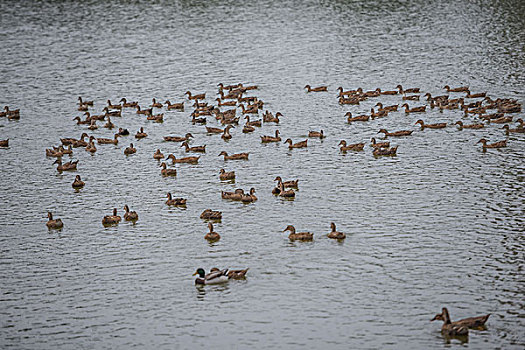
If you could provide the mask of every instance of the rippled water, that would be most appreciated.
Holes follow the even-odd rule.
[[[348,125],[344,112],[365,113],[379,100],[373,98],[359,106],[338,106],[335,88],[391,89],[399,83],[440,95],[443,86],[469,84],[473,92],[486,91],[492,96],[525,100],[524,4],[520,1],[423,2],[417,1],[256,2],[78,1],[30,2],[0,2],[2,17],[0,28],[0,104],[21,109],[21,121],[0,120],[0,139],[10,138],[10,148],[0,149],[1,253],[0,341],[3,348],[220,348],[441,348],[447,343],[440,335],[440,325],[428,321],[445,305],[455,319],[491,312],[485,331],[471,331],[468,343],[451,342],[454,347],[521,349],[524,345],[524,135],[510,135],[507,148],[482,153],[477,142],[482,135],[492,142],[506,137],[498,124],[481,131],[419,130],[413,123],[419,116],[392,113],[388,118]],[[78,95],[95,100],[94,113],[102,110],[108,98],[116,103],[122,96],[148,106],[152,99],[182,101],[184,91],[205,92],[212,103],[218,82],[257,84],[256,94],[270,111],[284,113],[280,125],[266,124],[253,134],[241,134],[242,126],[232,130],[233,140],[226,142],[189,122],[190,107],[184,112],[166,111],[164,124],[149,123],[129,109],[112,121],[134,134],[142,125],[149,135],[146,139],[122,138],[118,145],[100,145],[94,157],[77,148],[72,158],[79,159],[79,172],[58,174],[43,150],[58,143],[60,137],[78,137],[86,128],[73,123]],[[195,135],[192,145],[208,145],[198,165],[179,165],[177,178],[163,178],[152,154],[155,149],[184,156],[177,143],[162,142],[162,136],[188,133]],[[342,138],[351,143],[367,141],[380,129],[415,129],[412,137],[390,140],[400,147],[396,158],[375,159],[367,145],[364,152],[341,154],[337,145]],[[192,274],[197,267],[250,267],[247,280],[195,289]],[[311,130],[323,129],[328,136],[323,142],[311,138],[308,149],[289,151],[284,144],[260,145],[259,135],[272,135],[276,129],[298,142]],[[141,216],[136,226],[125,223],[113,228],[102,228],[101,218],[126,203]],[[276,176],[301,179],[296,201],[283,201],[270,194]],[[223,221],[215,227],[223,238],[211,245],[202,238],[208,229],[199,216],[206,207],[223,211]],[[250,206],[222,200],[219,191],[255,187],[259,200]],[[316,233],[313,243],[291,243],[282,231],[288,224]],[[431,110],[422,116],[426,122],[454,122],[461,119],[461,112]],[[168,208],[164,203],[167,191],[189,199],[187,209]],[[48,209],[65,222],[62,232],[48,232],[45,223]],[[224,161],[216,155],[224,149],[230,153],[250,151],[249,162]],[[332,220],[348,235],[342,244],[325,238]],[[237,171],[235,185],[218,181],[219,168]],[[306,94],[303,85],[329,85],[329,93]],[[87,186],[77,193],[70,187],[76,173],[81,175]],[[139,152],[126,158],[122,151],[132,141]],[[385,96],[380,99],[385,104],[399,103],[400,96]],[[101,127],[92,134],[111,138],[111,132]]]

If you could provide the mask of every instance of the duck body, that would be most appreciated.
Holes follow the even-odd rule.
[[[445,128],[447,125],[447,123],[439,123],[429,124],[425,124],[423,120],[419,119],[415,124],[420,124],[422,130],[426,128],[437,129]]]
[[[389,132],[385,129],[380,129],[378,133],[384,133],[385,135],[385,137],[390,136],[395,137],[408,136],[412,134],[413,130],[404,130],[392,132]]]
[[[209,273],[210,274],[205,274],[205,272],[201,267],[192,275],[198,275],[195,281],[195,285],[209,285],[220,284],[228,282],[230,278],[228,276],[228,269],[214,271]]]
[[[303,88],[307,89],[307,92],[320,92],[327,91],[327,86],[320,86],[312,88],[310,85],[307,85]]]
[[[79,189],[84,187],[85,185],[85,184],[81,179],[80,175],[77,175],[75,178],[74,182],[72,183],[72,187],[75,189]]]
[[[182,137],[180,136],[167,136],[163,137],[165,141],[172,142],[184,142],[189,140],[189,139],[194,136],[190,133],[187,133],[186,135]]]
[[[341,147],[340,146],[340,151],[344,153],[350,150],[355,151],[362,151],[364,148],[364,143],[360,143],[352,144],[347,145],[346,141],[345,140],[341,140],[339,144]]]
[[[176,169],[171,169],[167,168],[167,167],[166,163],[162,162],[161,165],[161,175],[164,176],[176,176],[177,172]]]
[[[244,190],[240,189],[237,189],[233,192],[231,192],[221,191],[221,197],[222,199],[237,200],[241,201],[243,194],[244,196]]]
[[[371,118],[370,117],[369,115],[361,115],[353,117],[351,112],[347,112],[345,115],[347,118],[347,122],[350,123],[356,121],[367,121]]]
[[[288,238],[292,241],[298,240],[303,241],[312,241],[313,239],[313,233],[307,232],[301,232],[297,233],[294,226],[292,225],[288,225],[283,232],[290,231]]]
[[[115,225],[119,223],[121,221],[121,217],[117,215],[117,210],[115,207],[113,210],[113,215],[104,216],[104,217],[102,220],[102,224],[105,226]]]
[[[270,136],[264,135],[259,137],[261,137],[261,141],[262,143],[279,142],[281,141],[281,137],[279,135],[279,130],[276,130],[275,132],[275,136]]]
[[[234,180],[236,176],[234,171],[227,172],[223,169],[220,169],[219,176],[220,180],[224,181],[227,180]]]
[[[124,152],[125,155],[130,155],[136,153],[136,147],[135,149],[133,145],[131,142],[130,146],[125,149]]]
[[[164,158],[164,154],[159,150],[161,149],[157,149],[153,155],[153,158],[157,160],[163,159]]]
[[[172,164],[179,163],[197,164],[199,160],[200,156],[195,156],[179,158],[177,159],[174,154],[170,154],[167,158],[167,160],[171,159],[172,160]]]
[[[318,138],[322,139],[326,137],[324,134],[323,130],[318,131],[320,132],[316,131],[309,131],[308,136],[309,137],[314,138]]]
[[[96,139],[98,144],[112,144],[117,145],[118,143],[118,137],[120,137],[120,135],[119,134],[115,134],[113,139],[105,138],[98,138]]]
[[[48,220],[46,224],[46,225],[50,230],[53,229],[62,229],[63,227],[63,223],[61,219],[53,219],[53,216],[51,212],[48,212]]]
[[[447,85],[445,85],[444,88],[448,92],[465,92],[469,91],[469,87],[467,86],[455,87],[457,88],[451,88]]]
[[[327,234],[327,236],[328,238],[341,240],[346,238],[346,234],[345,233],[336,231],[336,228],[335,223],[332,222],[331,225],[331,232]]]
[[[210,220],[221,220],[222,218],[222,212],[220,211],[214,211],[210,209],[207,209],[203,211],[200,216],[201,219]]]
[[[478,143],[482,143],[482,148],[484,152],[487,148],[503,148],[507,146],[507,140],[504,140],[492,143],[489,144],[487,140],[483,138],[479,140]]]
[[[405,108],[405,112],[406,114],[413,113],[422,113],[426,111],[426,106],[422,106],[411,108],[410,108],[408,104],[407,105],[406,103],[401,106],[403,109],[403,107]]]
[[[371,138],[371,142],[372,142],[371,146],[374,148],[386,148],[390,147],[390,142],[386,141],[387,142],[381,142],[377,143],[375,138]]]
[[[188,152],[194,152],[205,153],[206,151],[206,145],[198,146],[189,147],[188,141],[184,141],[181,145],[181,147],[185,147],[185,151]]]
[[[463,122],[462,121],[458,121],[454,124],[459,126],[459,130],[466,129],[480,129],[485,127],[485,125],[481,123],[467,124],[463,124]]]
[[[220,156],[224,156],[224,160],[248,160],[249,154],[250,153],[241,153],[229,155],[224,151],[223,151],[218,155]]]
[[[244,203],[251,203],[257,201],[258,198],[255,195],[255,189],[253,188],[251,188],[249,192],[250,193],[246,193],[241,196],[241,201]]]
[[[130,211],[128,205],[125,205],[124,208],[125,211],[124,218],[126,221],[130,221],[134,222],[138,220],[138,213],[137,215],[136,211]]]
[[[485,315],[467,318],[460,320],[452,322],[451,320],[451,324],[452,324],[465,327],[472,329],[479,329],[484,327],[490,315],[491,314],[487,314]],[[448,314],[448,309],[444,307],[441,314],[438,314],[430,321],[439,320],[445,321],[445,309],[447,314]]]
[[[181,198],[172,198],[172,196],[170,192],[167,193],[167,198],[168,198],[165,203],[169,206],[185,206],[187,202],[187,199]]]
[[[136,135],[135,133],[135,138],[139,139],[144,138],[148,136],[149,135],[145,132],[143,127],[141,127],[139,131],[137,131]]]
[[[373,150],[373,154],[375,157],[380,156],[395,156],[397,153],[398,146],[394,146],[396,147],[388,148],[376,148]]]
[[[208,224],[209,231],[205,236],[204,238],[209,241],[212,242],[214,242],[220,240],[221,236],[216,232],[213,231],[213,225],[210,221]],[[209,282],[208,284],[210,284]]]
[[[301,141],[294,144],[291,139],[287,139],[284,143],[288,143],[289,144],[288,148],[290,149],[299,148],[303,148],[307,147],[307,140]]]

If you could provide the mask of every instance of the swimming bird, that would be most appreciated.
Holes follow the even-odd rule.
[[[162,162],[160,166],[162,167],[161,171],[161,175],[164,176],[176,176],[177,173],[176,169],[168,169],[166,163]]]
[[[441,318],[444,322],[441,331],[443,335],[450,336],[467,336],[468,334],[468,327],[464,326],[465,325],[456,324],[451,322],[450,317],[446,308],[443,308],[442,311]]]
[[[447,92],[465,92],[469,91],[469,87],[467,86],[462,86],[454,88],[451,88],[447,85],[445,85],[444,88],[445,90],[446,88]]]
[[[484,128],[485,125],[483,123],[465,124],[464,125],[462,121],[458,121],[454,124],[459,126],[459,130],[466,129],[479,129]]]
[[[78,160],[74,161],[72,161],[62,164],[62,162],[61,158],[59,158],[52,164],[58,164],[57,169],[59,172],[66,171],[72,171],[77,170],[77,168]]]
[[[381,142],[377,143],[375,138],[371,138],[371,143],[372,141],[371,147],[376,148],[388,148],[390,146],[390,142],[386,141],[385,142]]]
[[[228,269],[223,270],[219,270],[211,272],[206,275],[204,269],[200,268],[193,274],[193,276],[198,275],[195,281],[195,285],[209,285],[225,283],[229,281],[229,278],[227,274]]]
[[[134,148],[133,143],[130,143],[130,146],[125,149],[124,152],[125,155],[128,155],[136,153],[136,148]]]
[[[486,151],[487,148],[502,148],[507,146],[507,140],[504,140],[496,142],[489,144],[487,140],[484,138],[483,138],[479,140],[478,143],[482,143],[482,147],[483,151]]]
[[[447,123],[439,123],[429,124],[425,124],[423,120],[419,119],[420,120],[417,120],[415,124],[420,124],[422,130],[425,128],[438,129],[445,128],[447,125]]]
[[[220,169],[219,176],[220,180],[234,180],[235,178],[235,172],[233,171],[227,172],[223,169]]]
[[[149,135],[145,132],[143,127],[141,127],[139,131],[137,131],[136,135],[135,133],[135,138],[139,139],[144,138],[148,136]]]
[[[455,325],[467,327],[473,329],[478,329],[483,328],[488,319],[490,315],[491,314],[487,314],[487,315],[472,317],[452,322],[450,323]],[[447,308],[443,308],[441,314],[438,314],[430,321],[439,320],[445,321],[445,314],[448,314],[448,310]]]
[[[167,198],[168,198],[165,203],[169,206],[185,206],[187,202],[187,199],[181,198],[172,198],[172,195],[169,191],[167,194]]]
[[[128,221],[136,222],[138,219],[138,213],[137,215],[136,211],[130,211],[128,205],[125,205],[124,208],[125,211],[124,218],[127,222]]]
[[[190,133],[187,133],[186,135],[182,137],[180,136],[165,136],[163,137],[165,141],[174,142],[179,142],[190,141],[188,140],[194,136]]]
[[[507,136],[508,135],[511,133],[525,133],[525,128],[521,127],[514,128],[510,128],[508,124],[505,124],[503,127]]]
[[[153,158],[159,160],[164,158],[164,154],[159,150],[161,149],[157,149],[153,155]]]
[[[399,90],[400,95],[401,94],[412,93],[418,93],[420,92],[420,88],[413,88],[403,89],[403,88],[400,84],[395,87]]]
[[[63,227],[63,223],[61,219],[53,219],[53,216],[51,212],[48,212],[48,220],[46,224],[46,225],[48,228],[49,229],[62,229]]]
[[[359,143],[351,144],[347,145],[347,143],[345,140],[341,140],[339,144],[341,147],[340,146],[340,151],[344,153],[345,152],[350,150],[355,151],[362,151],[364,148],[364,143]]]
[[[209,241],[212,242],[220,240],[221,236],[216,232],[213,231],[213,224],[210,222],[208,222],[208,225],[209,231],[205,236],[204,238]]]
[[[198,146],[189,147],[188,141],[186,141],[181,144],[181,147],[185,147],[185,151],[188,152],[197,152],[204,153],[206,152],[205,147],[206,149],[206,145]]]
[[[165,103],[167,106],[168,111],[169,110],[173,110],[175,109],[180,110],[184,110],[184,101],[179,103],[171,103],[170,100],[165,101]]]
[[[84,187],[85,185],[84,181],[82,181],[80,175],[76,175],[74,182],[72,183],[72,187],[75,189],[79,189]]]
[[[122,103],[122,107],[130,107],[135,108],[138,104],[138,102],[137,101],[133,101],[129,102],[125,99],[127,98],[121,98],[120,102]]]
[[[313,233],[307,232],[302,232],[296,233],[296,228],[292,225],[288,225],[283,231],[283,232],[290,231],[290,233],[288,237],[291,241],[298,240],[305,241],[309,241],[313,240]]]
[[[320,86],[313,88],[309,85],[307,85],[303,88],[307,89],[307,92],[318,92],[327,91],[327,86]]]
[[[323,130],[318,131],[320,132],[316,131],[309,131],[308,136],[309,137],[314,138],[318,138],[322,139],[326,137],[324,134]]]
[[[220,156],[224,156],[224,160],[248,160],[249,154],[250,153],[240,153],[236,154],[228,155],[228,153],[224,151],[223,151],[218,155]]]
[[[426,106],[421,106],[412,108],[408,107],[410,106],[406,103],[401,106],[403,109],[403,107],[405,108],[405,112],[406,114],[411,113],[420,113],[425,112],[426,108]]]
[[[222,218],[222,212],[220,211],[214,211],[210,209],[207,209],[203,211],[200,216],[201,219],[210,220],[221,220]]]
[[[261,142],[264,143],[275,142],[279,142],[281,141],[281,137],[279,135],[279,130],[276,130],[275,132],[275,136],[270,136],[264,135],[260,136],[261,138]]]
[[[330,225],[331,225],[331,232],[327,234],[328,239],[329,238],[341,240],[346,238],[346,234],[342,232],[337,232],[335,223],[332,222]]]
[[[166,159],[167,160],[171,159],[172,160],[172,164],[178,163],[182,163],[197,164],[199,160],[200,156],[194,156],[179,158],[177,159],[174,154],[170,154]]]
[[[413,130],[402,130],[393,132],[389,132],[385,129],[381,129],[377,132],[380,133],[384,133],[385,135],[385,137],[391,136],[393,137],[408,136],[412,134]]]
[[[117,215],[117,210],[115,207],[113,210],[113,215],[104,216],[104,217],[102,220],[102,224],[105,226],[115,225],[119,223],[121,221],[121,217]]]
[[[288,149],[298,148],[303,148],[307,147],[307,140],[301,141],[294,144],[290,138],[289,138],[283,143],[289,143]]]
[[[398,146],[394,146],[396,147],[388,148],[376,148],[373,150],[373,154],[375,157],[382,156],[395,156],[397,153]]]

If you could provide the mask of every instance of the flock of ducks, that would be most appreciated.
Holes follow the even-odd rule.
[[[154,98],[148,108],[143,108],[136,102],[122,98],[117,105],[108,100],[100,115],[91,114],[90,109],[95,103],[78,98],[78,111],[84,112],[85,120],[78,116],[73,119],[79,125],[85,125],[89,131],[98,129],[97,122],[105,121],[104,128],[110,129],[117,128],[110,118],[121,117],[123,109],[130,109],[154,122],[164,122],[164,113],[155,114],[156,108],[183,112],[189,103],[194,108],[191,114],[191,124],[204,124],[208,135],[219,134],[225,142],[233,137],[231,130],[237,127],[241,119],[246,121],[241,132],[249,134],[264,123],[279,123],[283,113],[262,112],[262,119],[254,120],[250,117],[261,113],[265,102],[254,96],[246,96],[247,91],[256,90],[257,86],[245,86],[241,83],[227,86],[219,83],[217,105],[206,103],[206,93],[195,94],[190,91],[186,91],[187,100],[174,103],[167,99],[163,105]],[[476,130],[485,128],[491,124],[502,124],[506,135],[525,132],[523,120],[519,118],[515,127],[507,125],[514,120],[511,114],[521,112],[521,105],[516,100],[504,99],[492,99],[484,93],[472,93],[467,86],[450,88],[447,84],[445,95],[433,96],[429,93],[425,93],[426,105],[411,106],[407,103],[384,106],[380,101],[366,114],[354,116],[349,111],[345,115],[347,123],[366,122],[379,118],[386,118],[392,113],[401,112],[406,115],[426,113],[428,109],[457,109],[463,113],[464,119],[474,115],[477,119],[469,123],[459,120],[454,124],[459,130],[468,129]],[[57,172],[77,170],[78,160],[62,163],[62,157],[67,154],[72,155],[75,148],[84,148],[87,153],[97,153],[97,146],[109,144],[118,145],[119,138],[131,135],[127,129],[119,128],[112,138],[96,138],[83,132],[79,139],[61,138],[61,145],[45,150],[46,156],[56,158]],[[358,105],[366,100],[384,95],[399,95],[403,101],[420,101],[421,93],[419,88],[404,88],[399,84],[395,90],[376,90],[365,91],[361,88],[345,91],[342,87],[338,87],[338,102],[342,105]],[[448,336],[466,336],[469,329],[483,327],[489,315],[452,322],[447,309],[443,308],[442,313],[435,316],[432,320],[443,320],[442,333]],[[224,283],[232,279],[244,279],[248,270],[234,270],[213,268],[207,275],[204,269],[200,268],[193,274],[198,276],[194,282],[200,285]],[[165,155],[158,148],[151,157],[160,162],[160,176],[177,176],[177,169],[168,167],[171,159],[171,165],[186,163],[197,164],[201,156],[178,157],[173,154]],[[186,153],[206,153],[206,145],[190,145],[194,138],[190,132],[183,136],[169,135],[163,137],[164,141],[179,143]],[[208,232],[203,237],[210,242],[217,242],[221,237],[214,229],[212,222],[222,220],[222,212],[206,208],[200,215],[201,219],[208,221]],[[294,200],[299,180],[284,181],[280,176],[276,176],[277,185],[272,191],[272,195]],[[221,198],[249,204],[257,201],[255,187],[246,192],[240,188],[232,192],[221,191]],[[398,145],[392,147],[389,140],[377,141],[372,134],[370,146],[374,156],[396,156]],[[295,226],[289,224],[282,232],[289,232],[289,241],[313,241],[314,234],[310,232],[297,232]],[[364,151],[365,142],[349,143],[345,140],[339,140],[341,153]],[[381,128],[377,133],[386,137],[409,137],[415,130],[401,130],[391,131]],[[115,207],[112,214],[102,217],[102,225],[107,226],[118,225],[122,219]],[[446,122],[426,123],[422,117],[415,122],[421,129],[443,129],[449,126]],[[222,151],[217,156],[223,156],[224,161],[249,159],[249,151],[232,154]],[[482,150],[506,147],[507,139],[491,143],[481,137]],[[165,204],[169,206],[187,206],[187,198],[175,198],[168,192]],[[332,222],[326,237],[343,241],[346,237],[345,233],[337,231],[336,224]],[[295,142],[288,137],[283,143],[290,149],[308,148],[308,139]],[[53,214],[48,212],[47,228],[54,230],[64,228],[61,219],[53,219]],[[274,135],[260,135],[261,143],[282,142],[280,131],[276,130]],[[218,173],[220,181],[231,181],[236,178],[235,171],[220,169]],[[138,214],[124,205],[124,220],[134,223],[139,219]],[[11,110],[6,106],[0,116],[15,120],[20,118],[19,110]],[[328,86],[306,87],[307,93],[328,92]],[[77,174],[71,186],[78,191],[86,185]],[[322,131],[309,131],[308,138],[324,139],[328,136]],[[134,136],[138,141],[149,136],[142,126]],[[138,151],[131,142],[124,150],[124,155],[132,155]],[[214,118],[222,127],[207,126],[208,118]],[[8,140],[0,140],[0,147],[9,147]],[[452,99],[450,93],[458,95]]]

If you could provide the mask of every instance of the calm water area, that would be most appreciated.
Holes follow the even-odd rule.
[[[0,150],[0,349],[271,349],[437,349],[441,348],[524,349],[525,343],[524,215],[525,211],[525,134],[505,134],[501,124],[491,124],[480,130],[458,129],[453,123],[477,121],[458,110],[431,109],[422,95],[443,95],[445,86],[470,86],[471,92],[486,92],[492,98],[510,98],[525,103],[525,3],[521,1],[116,1],[0,1],[0,107],[20,108],[20,121],[0,117],[0,140],[10,138],[9,147]],[[185,111],[155,109],[164,115],[164,123],[153,123],[129,108],[111,121],[131,132],[115,145],[98,145],[93,156],[80,147],[62,160],[79,160],[77,172],[58,172],[44,149],[59,145],[61,138],[87,134],[111,139],[116,131],[103,128],[91,131],[71,120],[79,115],[77,97],[95,101],[91,113],[99,115],[109,99],[115,104],[123,97],[149,107],[153,99],[186,103]],[[206,132],[205,126],[191,123],[192,107],[184,92],[206,93],[206,102],[216,105],[217,83],[240,83],[259,86],[247,94],[264,100],[264,110],[282,114],[280,124],[265,123],[253,133],[241,133],[243,122],[231,131],[231,141]],[[405,114],[401,109],[384,118],[348,124],[344,113],[367,114],[379,101],[386,105],[402,104],[401,95],[386,95],[354,105],[339,105],[336,89],[394,90],[397,85],[421,88],[421,101],[408,101],[410,106],[428,105],[425,114]],[[207,145],[197,165],[178,164],[176,177],[163,177],[152,155],[157,148],[180,157],[191,156],[177,143],[163,141],[163,135],[182,135],[192,133],[191,146]],[[471,330],[467,341],[447,340],[440,333],[442,323],[429,320],[447,306],[453,320],[491,313],[485,330]],[[246,279],[216,286],[195,287],[193,274],[198,267],[250,268]],[[369,139],[384,140],[378,129],[415,131],[410,137],[387,139],[399,147],[396,157],[373,157]],[[308,148],[291,150],[283,143],[262,144],[259,136],[280,133],[296,142],[306,139],[309,131],[323,129],[326,139],[308,139]],[[100,221],[116,207],[122,216],[125,203],[140,216],[135,226],[127,222],[106,229]],[[206,242],[207,223],[198,217],[205,208],[223,211],[223,220],[214,227],[222,237],[217,243]],[[295,200],[284,200],[271,194],[276,176],[300,181]],[[221,199],[221,191],[256,188],[257,201],[249,205]],[[291,242],[283,231],[287,225],[315,233],[313,242]],[[507,147],[483,152],[478,140],[483,137],[492,142],[507,139]],[[166,192],[188,199],[186,209],[166,206]],[[65,223],[62,231],[47,231],[48,210]],[[332,221],[348,236],[341,242],[326,238]],[[225,161],[218,153],[250,152],[249,161]],[[366,142],[364,151],[340,153],[338,144]],[[445,129],[420,129],[415,120],[449,123]],[[236,172],[236,183],[219,181],[219,169]],[[328,85],[328,92],[307,93],[303,86]],[[75,192],[70,185],[78,174],[87,186]],[[133,141],[138,153],[127,157],[122,152]],[[149,136],[138,141],[133,136],[142,126]],[[207,116],[207,126],[222,127],[213,116]],[[450,93],[450,97],[463,97],[465,93]]]

